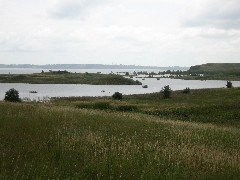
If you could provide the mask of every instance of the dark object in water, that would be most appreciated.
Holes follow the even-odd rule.
[[[37,93],[37,91],[29,91],[29,93]]]

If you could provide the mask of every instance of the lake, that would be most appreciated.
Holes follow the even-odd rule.
[[[159,81],[155,78],[145,78],[145,80],[139,79],[144,85],[148,85],[148,88],[144,88],[140,85],[95,85],[73,84],[32,84],[10,83],[0,83],[0,99],[3,100],[4,98],[5,92],[11,88],[18,90],[21,98],[25,98],[36,99],[36,100],[41,99],[48,97],[60,97],[81,96],[111,96],[115,92],[120,92],[125,95],[134,94],[142,94],[146,93],[159,92],[165,85],[169,85],[172,90],[181,90],[187,87],[191,89],[214,88],[224,88],[227,81],[211,80],[204,81],[194,80],[182,80],[178,79],[162,78]],[[234,87],[240,87],[240,81],[232,81]],[[36,94],[29,92],[31,91],[37,91]]]
[[[0,100],[4,100],[5,92],[11,88],[14,88],[19,91],[20,98],[29,98],[35,100],[45,99],[48,97],[60,97],[83,96],[111,96],[115,92],[120,92],[125,95],[134,94],[142,94],[146,93],[159,92],[165,85],[169,85],[172,90],[182,90],[187,87],[191,89],[214,88],[226,88],[226,81],[216,80],[209,80],[205,81],[195,80],[184,80],[178,79],[162,78],[158,81],[157,78],[145,78],[145,81],[141,78],[134,78],[132,79],[141,81],[144,85],[148,85],[148,88],[144,88],[140,85],[97,85],[75,84],[34,84],[12,83],[0,83]],[[66,69],[70,72],[84,72],[97,73],[95,72],[107,73],[114,72],[112,73],[123,72],[132,72],[135,70],[127,69]],[[41,72],[41,69],[0,69],[0,74],[8,73],[15,74],[24,74],[37,73]],[[144,71],[153,72],[159,72],[159,69],[135,69],[136,72]],[[234,87],[240,87],[240,81],[232,81]],[[30,93],[30,91],[37,91],[37,93]]]

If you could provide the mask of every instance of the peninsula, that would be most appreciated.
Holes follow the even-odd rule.
[[[71,73],[65,70],[63,71],[58,70],[60,71],[52,71],[46,72],[42,71],[42,73],[26,74],[1,74],[0,77],[0,83],[19,83],[40,84],[81,84],[102,85],[141,85],[142,83],[138,81],[133,81],[135,80],[125,78],[122,76],[114,74],[110,74],[90,73]]]

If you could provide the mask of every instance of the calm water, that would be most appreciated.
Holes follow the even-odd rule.
[[[36,100],[41,99],[48,97],[59,97],[82,96],[110,96],[117,91],[122,93],[126,95],[133,94],[141,94],[146,93],[159,92],[165,85],[169,85],[172,90],[181,90],[187,87],[191,89],[212,88],[221,88],[225,87],[226,81],[210,80],[206,81],[192,80],[184,80],[165,78],[161,78],[159,81],[155,78],[146,78],[143,81],[142,78],[134,78],[134,80],[140,80],[144,85],[148,85],[148,88],[144,88],[140,85],[101,85],[69,84],[32,84],[10,83],[0,83],[0,100],[4,99],[5,92],[11,88],[14,88],[18,90],[21,98],[25,98],[36,99]],[[98,72],[105,73],[130,72],[130,73],[134,72],[134,69],[71,69],[67,69],[67,71],[72,72],[85,72],[94,73]],[[21,74],[40,73],[43,69],[18,69],[14,68],[10,69],[0,69],[0,74]],[[136,72],[144,71],[153,72],[159,72],[159,69],[135,69]],[[240,87],[240,81],[232,81],[234,87]],[[34,94],[29,91],[37,91],[38,93]],[[48,69],[43,71],[49,71]]]
[[[226,81],[210,80],[206,81],[192,80],[184,80],[164,78],[158,80],[155,78],[146,78],[145,80],[139,79],[144,85],[148,85],[148,88],[144,88],[140,85],[89,85],[77,84],[79,85],[71,84],[32,84],[10,83],[0,83],[0,99],[3,100],[4,98],[5,92],[11,88],[14,88],[18,90],[21,98],[25,98],[36,99],[36,100],[41,99],[48,97],[59,97],[82,96],[110,96],[117,91],[122,93],[126,95],[131,94],[139,94],[155,92],[159,92],[165,85],[169,85],[172,90],[181,90],[187,87],[191,89],[212,88],[221,88],[225,87]],[[240,87],[240,81],[232,81],[234,87]],[[31,91],[36,91],[39,93],[33,94],[28,92]]]

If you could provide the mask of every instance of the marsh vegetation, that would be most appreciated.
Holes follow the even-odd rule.
[[[164,99],[162,93],[126,96],[119,102],[110,98],[59,98],[46,103],[22,103],[0,102],[0,137],[1,141],[0,150],[1,154],[0,173],[0,179],[162,179],[237,179],[240,175],[240,114],[239,110],[240,88],[223,89],[193,90],[189,94],[185,94],[181,91],[173,91],[170,99]]]
[[[0,83],[20,83],[41,84],[82,84],[103,85],[141,85],[141,82],[132,80],[133,79],[127,79],[122,76],[113,74],[109,74],[89,73],[71,73],[67,71],[55,71],[43,72],[42,70],[42,73],[26,74],[0,74]]]

